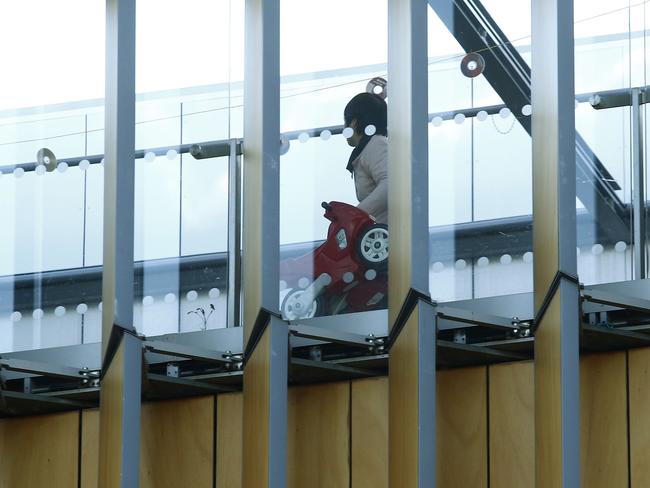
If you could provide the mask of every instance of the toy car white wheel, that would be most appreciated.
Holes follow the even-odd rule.
[[[281,306],[281,311],[284,318],[289,321],[312,318],[319,312],[319,303],[318,299],[312,301],[309,306],[305,308],[299,299],[305,291],[298,289],[292,289],[285,297]]]
[[[371,268],[377,268],[384,267],[387,263],[389,251],[389,234],[387,226],[383,224],[374,224],[365,230],[362,234],[358,242],[358,250],[360,258],[364,264]]]

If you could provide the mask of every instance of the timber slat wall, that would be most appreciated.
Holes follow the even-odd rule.
[[[534,436],[533,362],[520,362],[438,372],[438,479],[440,488],[466,487],[515,488],[534,486]],[[300,387],[289,389],[289,487],[387,488],[388,378],[375,378]],[[590,488],[649,487],[650,479],[650,348],[630,351],[588,355],[581,359],[582,484]],[[241,393],[143,404],[141,487],[191,486],[196,487],[240,488],[242,411]],[[95,410],[39,416],[0,420],[0,488],[95,488],[97,484],[98,435],[99,415]]]

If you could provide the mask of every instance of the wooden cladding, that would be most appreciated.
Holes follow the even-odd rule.
[[[534,486],[534,411],[533,362],[522,362],[438,372],[437,423],[438,488],[466,487],[518,488]],[[288,458],[288,486],[388,488],[388,380],[384,377],[354,381],[289,388]],[[588,355],[581,358],[581,484],[590,488],[648,487],[650,479],[650,349]],[[141,487],[192,486],[226,488],[241,488],[242,393],[220,395],[213,397],[192,398],[143,404],[142,419]],[[85,410],[79,419],[79,412],[0,420],[0,488],[69,487],[79,486],[89,488],[97,486],[99,411]]]
[[[36,488],[40,487],[57,488],[77,487],[78,465],[79,413],[74,411],[49,415],[0,420],[0,488]]]

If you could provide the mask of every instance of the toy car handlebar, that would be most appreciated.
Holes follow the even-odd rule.
[[[322,202],[321,204],[322,208],[326,210],[327,211],[331,211],[332,209],[331,205],[327,202]]]

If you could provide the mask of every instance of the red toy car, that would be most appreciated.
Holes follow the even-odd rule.
[[[283,260],[280,265],[280,277],[286,284],[288,291],[282,301],[281,312],[286,320],[294,320],[319,316],[362,311],[381,308],[386,303],[387,289],[387,268],[389,245],[389,236],[387,226],[376,222],[371,216],[356,207],[340,202],[323,202],[322,206],[325,210],[324,217],[331,221],[326,241],[312,252],[297,258]]]

